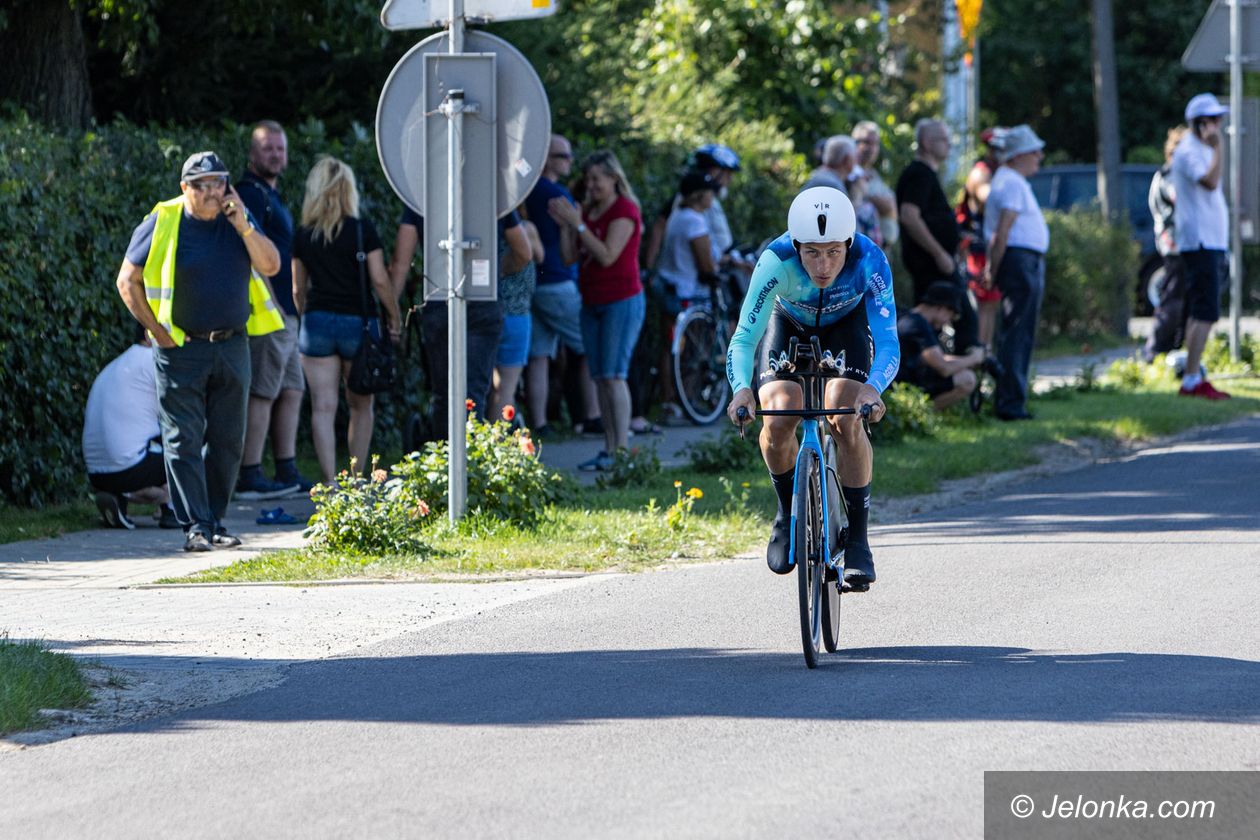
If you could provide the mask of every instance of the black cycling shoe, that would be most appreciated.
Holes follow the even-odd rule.
[[[844,584],[846,591],[865,592],[876,579],[873,557],[868,544],[851,544],[846,546],[844,567]]]
[[[771,571],[779,575],[788,574],[792,569],[791,559],[789,555],[790,547],[790,519],[777,514],[772,527],[771,537],[767,549],[767,563]]]

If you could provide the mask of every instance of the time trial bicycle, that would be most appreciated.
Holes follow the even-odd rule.
[[[801,636],[806,664],[812,669],[818,666],[820,651],[835,652],[839,643],[841,593],[859,590],[844,585],[844,553],[847,513],[840,489],[838,447],[826,427],[826,417],[859,413],[852,408],[825,409],[824,393],[827,380],[840,377],[845,369],[844,352],[836,359],[831,352],[822,350],[817,336],[811,336],[808,347],[792,337],[787,352],[770,361],[770,372],[775,378],[799,382],[804,394],[804,409],[759,409],[759,416],[800,416],[803,433],[796,464],[790,527],[789,559],[796,567]],[[746,409],[736,411],[742,435],[747,417]],[[871,406],[862,406],[860,413],[867,427]]]

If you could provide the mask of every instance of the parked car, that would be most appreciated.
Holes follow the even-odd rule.
[[[1134,237],[1140,246],[1139,272],[1135,280],[1133,303],[1135,315],[1150,315],[1156,299],[1152,294],[1163,275],[1163,261],[1156,250],[1152,218],[1147,199],[1152,178],[1158,170],[1158,166],[1143,164],[1124,164],[1121,168],[1123,195]],[[1044,167],[1029,180],[1041,208],[1062,210],[1098,203],[1096,166],[1092,164],[1076,164]]]

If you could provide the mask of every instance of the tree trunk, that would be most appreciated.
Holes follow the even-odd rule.
[[[0,99],[8,99],[23,107],[34,118],[53,125],[74,128],[85,128],[92,116],[91,93],[87,68],[84,36],[78,12],[65,0],[27,0],[13,5],[6,14],[7,21],[0,31],[0,53],[4,58],[5,69],[0,75]]]
[[[1097,129],[1097,166],[1098,192],[1104,217],[1109,224],[1121,224],[1126,222],[1121,176],[1118,101],[1115,62],[1115,46],[1111,0],[1092,0],[1093,65],[1094,95]],[[1129,311],[1129,294],[1119,295],[1121,303],[1112,317],[1114,328],[1121,334],[1126,333]],[[1115,278],[1127,290],[1131,278]]]

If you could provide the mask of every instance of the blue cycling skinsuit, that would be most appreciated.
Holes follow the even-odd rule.
[[[727,375],[733,392],[752,387],[754,354],[770,323],[786,321],[789,332],[820,335],[824,349],[846,349],[846,366],[853,379],[866,382],[882,394],[899,369],[900,355],[891,271],[884,253],[867,236],[855,234],[843,268],[831,286],[819,290],[806,272],[787,232],[766,247],[756,265],[727,354]],[[832,347],[826,336],[839,330],[851,335],[839,337],[843,347]],[[777,344],[774,337],[784,331],[776,329],[766,345]],[[868,341],[874,341],[874,355],[872,360]],[[766,349],[778,352],[778,346]]]

